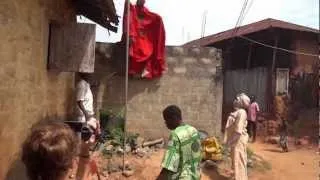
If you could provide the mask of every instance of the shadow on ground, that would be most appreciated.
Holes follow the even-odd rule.
[[[280,149],[264,149],[264,151],[267,151],[277,153],[282,153],[284,152]]]

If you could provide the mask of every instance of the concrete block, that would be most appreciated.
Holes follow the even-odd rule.
[[[186,67],[177,67],[173,69],[174,71],[174,73],[181,74],[183,74],[187,72],[187,71]]]

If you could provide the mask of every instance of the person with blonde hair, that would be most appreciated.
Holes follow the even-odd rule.
[[[27,174],[30,180],[63,180],[68,179],[71,171],[74,167],[77,154],[78,144],[79,142],[75,134],[69,126],[61,122],[46,122],[42,123],[39,123],[32,127],[30,135],[28,136],[23,145],[22,152],[22,160],[25,165],[27,170]]]
[[[225,133],[224,142],[227,146],[231,148],[232,169],[235,180],[248,180],[247,171],[247,146],[249,138],[246,127],[247,127],[247,113],[246,111],[250,104],[250,98],[246,94],[242,93],[236,96],[233,103],[234,111],[230,113],[227,122],[225,129]]]

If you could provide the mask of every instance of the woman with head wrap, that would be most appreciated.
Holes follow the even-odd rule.
[[[232,167],[235,179],[236,180],[248,180],[247,171],[247,151],[246,151],[248,140],[248,136],[246,128],[247,124],[247,114],[246,110],[250,103],[250,98],[242,92],[241,94],[237,95],[233,103],[234,111],[229,115],[226,126],[225,131],[225,136],[224,141],[227,146],[231,148]]]

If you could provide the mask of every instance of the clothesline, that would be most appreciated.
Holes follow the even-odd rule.
[[[238,37],[253,43],[257,44],[270,48],[279,50],[289,53],[299,55],[303,55],[307,56],[318,57],[320,56],[319,54],[315,54],[307,53],[296,51],[286,49],[277,47],[271,45],[265,44],[249,38],[244,36],[240,36],[242,35],[238,36],[236,37]]]

